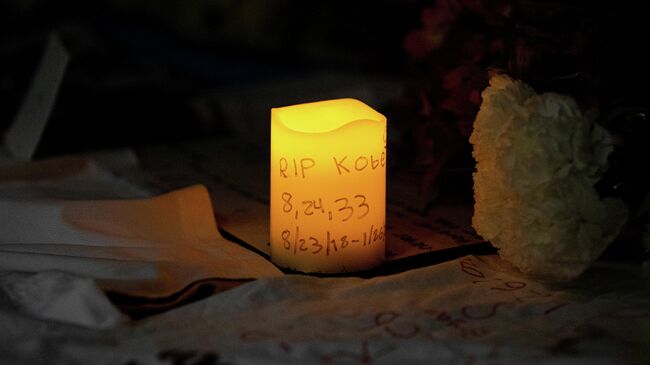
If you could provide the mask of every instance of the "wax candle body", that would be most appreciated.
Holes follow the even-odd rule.
[[[386,118],[362,102],[352,99],[338,99],[271,109],[271,143],[270,240],[272,261],[280,266],[300,271],[330,273],[360,271],[377,265],[384,260],[385,252],[386,136]]]

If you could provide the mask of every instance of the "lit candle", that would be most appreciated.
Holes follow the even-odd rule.
[[[272,261],[279,266],[305,272],[333,273],[358,271],[370,268],[383,262],[385,255],[386,135],[386,117],[356,99],[338,99],[271,109],[271,160],[270,241]]]

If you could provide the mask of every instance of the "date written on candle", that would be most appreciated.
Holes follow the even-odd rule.
[[[295,199],[292,193],[286,192],[281,193],[282,205],[282,210],[284,213],[291,214],[297,219],[301,216],[311,216],[326,215],[328,220],[339,219],[344,222],[353,219],[361,219],[368,215],[371,209],[364,194],[359,194],[340,197],[332,200],[331,202],[324,204],[323,199],[319,197],[314,199],[304,200]]]
[[[349,235],[336,235],[327,230],[322,237],[316,237],[311,235],[304,237],[300,232],[300,227],[296,226],[294,230],[286,229],[282,231],[281,236],[283,248],[288,251],[293,251],[294,255],[300,252],[308,252],[315,255],[324,253],[327,257],[331,254],[355,245],[367,246],[379,241],[385,241],[384,225],[378,227],[371,225],[368,230],[363,232],[359,237],[352,237]]]

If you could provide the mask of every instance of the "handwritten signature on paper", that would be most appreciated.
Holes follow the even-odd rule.
[[[400,341],[409,340],[417,338],[429,340],[435,342],[439,339],[429,330],[440,324],[457,330],[460,337],[465,339],[478,338],[490,333],[486,328],[475,326],[467,318],[454,317],[446,311],[442,310],[427,309],[417,312],[415,317],[420,320],[408,319],[415,313],[393,310],[379,310],[373,313],[371,326],[364,329],[375,334],[359,333],[360,344],[357,350],[352,350],[348,348],[323,352],[320,356],[322,364],[334,364],[339,362],[363,364],[371,364],[376,360],[399,349],[398,342],[388,346],[384,344],[378,348],[373,348],[372,339],[376,339],[376,331],[384,334],[390,338]],[[275,341],[278,347],[288,354],[292,352],[294,345],[280,334],[264,330],[248,330],[241,332],[240,339],[244,342]],[[310,339],[320,341],[332,341],[335,339],[324,335],[316,334]],[[357,312],[352,317],[360,317],[368,313]],[[429,321],[422,321],[421,318],[429,318]]]
[[[519,304],[529,303],[534,300],[547,299],[553,298],[555,294],[530,288],[527,282],[516,280],[510,280],[497,277],[491,277],[485,274],[479,267],[474,258],[468,256],[460,259],[459,263],[461,271],[472,278],[472,284],[479,285],[486,288],[491,291],[496,291],[504,293],[512,293],[511,300],[498,301],[488,305],[486,310],[483,306],[464,306],[461,310],[464,316],[470,319],[481,320],[491,318],[497,315],[500,310],[507,310],[506,308],[515,306]],[[545,301],[541,314],[548,315],[568,305],[567,301],[551,299]]]
[[[238,332],[240,341],[246,343],[265,342],[287,356],[305,355],[305,351],[296,351],[307,344],[318,345],[315,350],[309,352],[311,360],[325,364],[372,364],[403,349],[403,341],[426,340],[443,347],[452,346],[448,340],[450,334],[459,339],[470,341],[485,338],[495,334],[492,321],[524,306],[526,311],[539,318],[557,318],[553,315],[576,305],[558,292],[548,291],[525,279],[484,267],[480,258],[468,256],[458,260],[454,269],[469,285],[490,293],[502,293],[496,298],[476,304],[462,303],[455,309],[417,303],[400,307],[356,307],[344,313],[337,309],[332,319],[362,325],[356,328],[348,328],[349,332],[342,338],[347,340],[339,345],[336,341],[341,339],[325,330],[309,334],[299,333],[300,343],[288,337],[285,330],[243,328]],[[599,307],[596,314],[558,322],[558,325],[577,330],[558,332],[543,349],[551,355],[574,350],[566,347],[569,339],[571,347],[582,341],[580,328],[595,318],[621,320],[650,317],[650,311],[612,306]],[[215,351],[191,351],[169,350],[159,352],[158,357],[162,364],[213,365],[232,364],[223,361]],[[449,347],[460,363],[476,364],[475,354],[468,353]],[[499,347],[494,343],[491,355],[495,359],[499,357]],[[135,361],[124,365],[138,365]],[[567,337],[562,333],[566,333],[574,337]]]
[[[486,305],[469,305],[460,307],[457,312],[443,308],[423,308],[415,311],[407,309],[376,309],[369,311],[357,311],[351,316],[361,318],[370,316],[372,325],[359,332],[358,337],[361,341],[357,350],[351,351],[349,347],[321,353],[320,357],[322,364],[334,364],[338,362],[365,364],[371,364],[380,357],[391,353],[399,349],[398,342],[389,347],[373,348],[373,339],[377,339],[378,333],[397,341],[403,341],[416,339],[432,341],[438,343],[441,338],[437,331],[443,326],[453,331],[460,338],[466,340],[478,339],[491,334],[490,326],[482,325],[483,321],[498,316],[502,311],[511,310],[514,306],[542,298],[546,299],[540,315],[548,316],[570,303],[556,300],[553,293],[530,288],[528,282],[494,277],[484,271],[472,256],[459,259],[459,271],[470,279],[472,284],[480,286],[490,291],[509,293],[511,297]],[[294,345],[280,333],[258,330],[241,331],[240,339],[245,342],[275,341],[278,347],[288,354],[291,353]],[[316,334],[310,340],[323,341],[330,341],[334,339]],[[465,363],[473,363],[475,359],[470,356]]]

